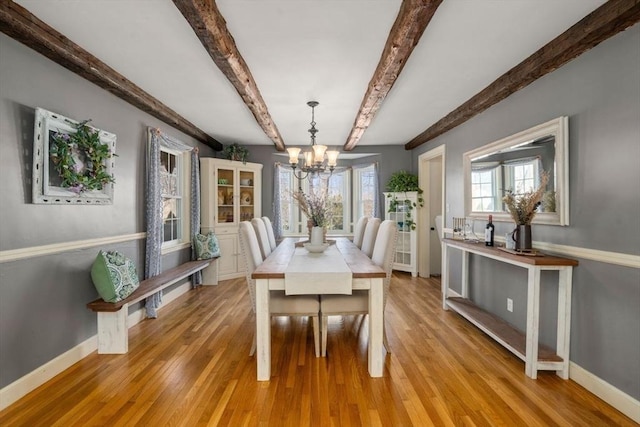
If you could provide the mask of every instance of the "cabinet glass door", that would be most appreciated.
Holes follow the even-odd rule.
[[[255,199],[254,201],[255,194],[254,190],[255,180],[254,172],[246,170],[239,170],[239,211],[239,221],[249,221],[254,218],[255,214]]]
[[[395,214],[395,218],[399,230],[394,263],[411,265],[411,222],[412,218],[410,217],[411,203],[409,200],[400,201],[399,199]]]
[[[234,183],[235,178],[233,169],[227,169],[219,168],[217,171],[217,193],[216,197],[217,205],[217,215],[216,222],[219,224],[234,222],[234,200]]]

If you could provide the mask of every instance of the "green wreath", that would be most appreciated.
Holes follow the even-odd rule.
[[[51,140],[49,154],[51,160],[62,181],[61,186],[77,194],[93,190],[102,190],[104,186],[110,183],[115,183],[115,179],[106,171],[107,159],[117,155],[112,153],[108,145],[101,143],[98,131],[88,126],[89,119],[74,125],[76,129],[75,133],[71,134],[58,131],[51,131]],[[84,166],[76,164],[73,154],[77,156]]]

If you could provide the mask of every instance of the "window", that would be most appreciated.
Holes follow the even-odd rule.
[[[495,207],[499,206],[498,196],[499,178],[497,172],[500,169],[498,168],[487,169],[476,171],[472,171],[471,175],[472,197],[472,211],[485,212],[491,212],[499,210]]]
[[[354,184],[353,201],[354,221],[363,216],[374,216],[375,211],[374,207],[376,186],[375,181],[376,178],[374,164],[364,168],[354,169]]]
[[[331,175],[327,174],[316,175],[305,182],[308,185],[309,191],[316,192],[327,191],[329,200],[333,205],[333,211],[334,213],[331,226],[328,227],[327,234],[342,234],[350,232],[350,213],[349,204],[350,198],[350,170],[345,170],[340,172],[335,172]]]
[[[351,214],[351,191],[350,182],[351,170],[345,170],[338,172],[334,172],[331,176],[327,173],[318,175],[299,181],[294,175],[292,170],[287,168],[279,168],[280,200],[280,206],[282,233],[286,236],[307,234],[307,219],[295,203],[292,196],[293,192],[301,188],[303,192],[308,193],[314,191],[328,191],[329,198],[334,204],[334,217],[331,226],[327,229],[327,234],[345,234],[350,232]]]
[[[520,163],[512,165],[505,165],[505,179],[508,184],[507,188],[512,190],[516,194],[521,194],[535,190],[539,181],[538,160],[532,160],[525,163]]]
[[[294,182],[295,178],[292,170],[280,167],[279,169],[279,187],[280,191],[277,196],[280,200],[281,225],[283,235],[291,235],[298,234],[302,231],[300,229],[297,209],[294,205],[292,194],[296,190],[297,186]]]
[[[188,204],[189,197],[188,178],[185,174],[189,171],[188,157],[182,152],[161,147],[160,152],[160,174],[163,216],[162,214],[163,228],[163,247],[173,246],[184,242],[184,236],[190,234],[186,230],[189,225]]]

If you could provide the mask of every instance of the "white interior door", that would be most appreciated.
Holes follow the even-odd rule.
[[[445,147],[442,145],[419,156],[418,162],[420,187],[424,192],[425,207],[420,210],[418,241],[419,264],[418,268],[420,277],[428,277],[441,274],[441,243],[435,225],[435,216],[444,214],[445,162]]]

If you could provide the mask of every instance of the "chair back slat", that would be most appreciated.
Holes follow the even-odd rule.
[[[254,218],[250,221],[256,233],[256,237],[258,238],[259,245],[262,255],[263,260],[267,258],[271,253],[272,251],[264,221],[260,218]]]
[[[275,235],[272,223],[268,217],[263,215],[262,219],[265,224],[265,226],[267,233],[270,246],[272,251],[276,249],[277,243],[275,237]]]
[[[357,222],[354,228],[354,233],[353,242],[357,247],[361,249],[366,226],[369,218],[363,215]]]
[[[381,221],[379,218],[371,218],[367,221],[366,225],[363,239],[361,249],[368,257],[372,256],[376,238]]]

